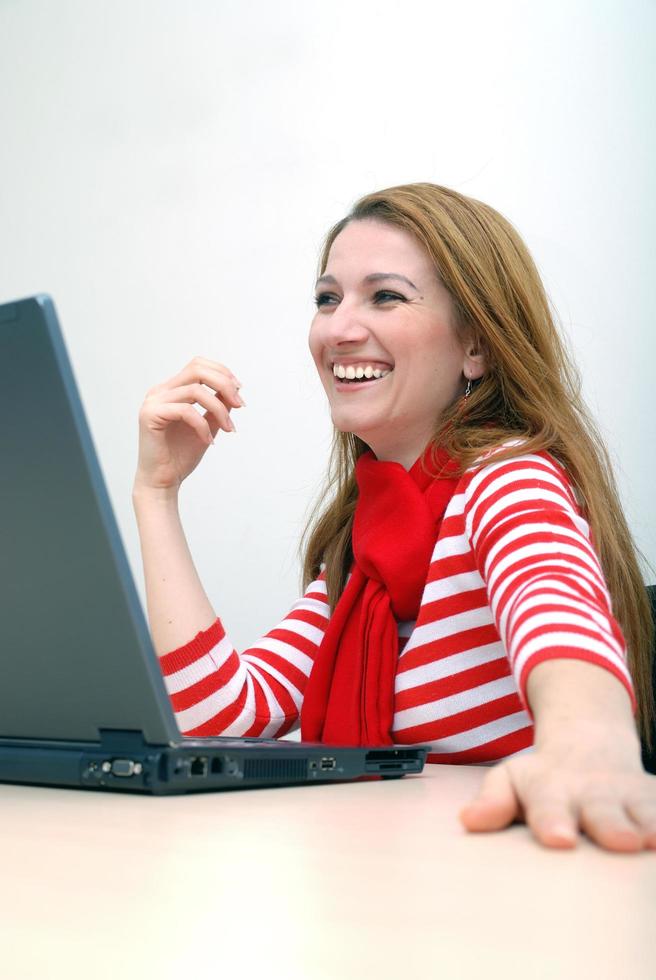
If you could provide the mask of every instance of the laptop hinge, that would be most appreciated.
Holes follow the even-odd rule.
[[[102,749],[108,752],[113,753],[119,752],[129,754],[145,750],[148,746],[142,731],[103,729],[99,729],[100,740]]]

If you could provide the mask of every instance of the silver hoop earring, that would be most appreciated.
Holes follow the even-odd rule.
[[[468,378],[466,389],[464,394],[464,398],[466,399],[470,396],[472,389],[472,383],[471,378]]]

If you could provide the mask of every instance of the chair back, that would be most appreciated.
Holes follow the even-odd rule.
[[[654,692],[654,696],[656,701],[656,585],[647,586],[647,591],[651,606],[653,625],[654,623],[654,632],[652,644],[652,685]],[[642,747],[642,759],[644,767],[648,772],[656,774],[656,718],[652,727],[652,746],[651,751],[648,751],[643,741]]]

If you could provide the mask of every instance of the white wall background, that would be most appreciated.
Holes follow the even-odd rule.
[[[0,302],[46,290],[54,296],[119,524],[142,596],[141,562],[130,497],[136,459],[138,410],[147,387],[172,375],[196,354],[226,362],[242,380],[248,407],[236,413],[238,435],[221,436],[182,490],[182,509],[190,544],[206,590],[240,647],[274,624],[298,594],[296,545],[308,506],[320,484],[330,439],[330,423],[306,345],[320,238],[361,193],[402,182],[428,179],[490,202],[516,224],[532,251],[579,360],[587,397],[613,454],[626,511],[639,546],[656,565],[654,416],[653,245],[655,206],[654,52],[656,8],[652,0],[555,0],[541,4],[511,0],[376,0],[372,2],[284,0],[0,0]]]

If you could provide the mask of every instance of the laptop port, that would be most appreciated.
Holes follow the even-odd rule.
[[[111,764],[111,771],[114,776],[123,777],[130,777],[134,775],[140,775],[143,770],[142,764],[128,759],[114,759]]]
[[[192,757],[190,764],[190,776],[205,777],[208,773],[208,757]]]
[[[332,770],[336,768],[336,759],[333,757],[323,757],[321,760],[320,767],[322,771]]]
[[[211,774],[221,774],[223,770],[223,763],[221,757],[214,757],[211,761]]]
[[[365,760],[365,770],[369,773],[385,773],[389,776],[421,771],[423,760],[418,749],[404,748],[399,749],[371,750],[367,752]]]

